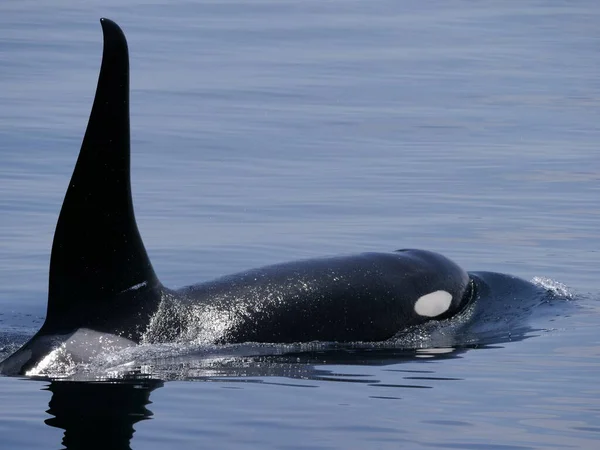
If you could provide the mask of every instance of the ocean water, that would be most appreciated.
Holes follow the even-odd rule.
[[[0,378],[0,448],[228,448],[312,448],[595,449],[600,438],[600,281],[600,150],[600,10],[594,1],[500,2],[276,1],[88,2],[33,0],[0,4],[0,359],[39,329],[45,314],[49,257],[53,231],[91,108],[102,50],[100,16],[118,21],[128,37],[131,60],[132,181],[138,224],[155,268],[165,286],[178,287],[264,264],[323,255],[413,247],[439,251],[469,270],[511,273],[555,292],[552,300],[524,311],[499,306],[478,325],[479,336],[492,330],[496,339],[456,346],[445,338],[452,328],[437,329],[413,348],[294,348],[250,356],[238,348],[189,355],[166,345],[151,348],[153,365],[120,382]]]

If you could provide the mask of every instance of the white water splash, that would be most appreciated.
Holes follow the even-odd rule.
[[[566,285],[560,282],[544,277],[534,277],[531,281],[532,283],[541,287],[547,290],[553,294],[564,297],[570,299],[574,296]]]
[[[47,355],[34,367],[25,373],[26,376],[48,376],[54,378],[65,378],[75,373],[76,365],[66,348],[66,344],[61,344]]]

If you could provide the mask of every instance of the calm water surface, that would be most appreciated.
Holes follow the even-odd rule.
[[[128,37],[131,52],[132,180],[139,227],[157,272],[166,286],[177,287],[268,263],[329,254],[414,247],[440,251],[468,269],[511,273],[560,290],[563,300],[520,318],[527,330],[516,333],[504,310],[490,320],[492,327],[504,326],[507,338],[490,345],[433,348],[309,351],[275,357],[165,358],[166,348],[154,348],[157,358],[169,359],[164,371],[111,384],[0,378],[0,448],[91,448],[94,443],[110,448],[418,448],[501,449],[596,448],[600,435],[600,281],[600,153],[600,10],[595,2],[496,2],[276,1],[88,2],[33,0],[0,4],[0,358],[36,331],[45,313],[48,263],[53,230],[91,108],[102,50],[99,16],[116,19]]]

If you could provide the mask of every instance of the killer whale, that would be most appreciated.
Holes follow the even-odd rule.
[[[408,249],[385,253],[369,253],[296,261],[259,268],[176,290],[163,286],[153,269],[136,224],[130,186],[129,68],[127,41],[119,26],[107,19],[100,19],[105,43],[96,93],[80,152],[59,216],[52,246],[46,319],[39,331],[17,351],[0,364],[0,373],[11,375],[34,375],[58,356],[67,362],[87,361],[107,349],[118,349],[147,342],[167,342],[193,340],[216,344],[248,342],[282,343],[320,341],[384,341],[410,326],[451,317],[465,309],[475,296],[477,289],[476,279],[446,257],[431,251]]]

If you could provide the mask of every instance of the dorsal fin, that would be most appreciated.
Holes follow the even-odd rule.
[[[53,241],[49,279],[49,293],[46,326],[68,327],[78,318],[72,318],[74,310],[82,311],[110,305],[113,301],[127,301],[128,296],[119,296],[118,294],[144,286],[154,289],[160,286],[140,236],[134,215],[130,182],[129,72],[128,49],[125,36],[117,24],[107,19],[101,19],[104,38],[103,56],[95,98],[78,159],[62,206]]]

